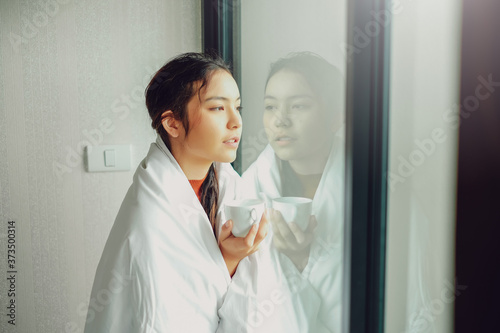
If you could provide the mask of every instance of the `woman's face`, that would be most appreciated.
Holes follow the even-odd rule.
[[[232,76],[224,70],[219,70],[214,73],[206,86],[201,89],[199,94],[195,94],[188,103],[187,107],[189,123],[189,131],[183,142],[183,147],[184,153],[188,155],[191,161],[203,163],[215,161],[222,162],[231,162],[235,160],[237,150],[241,136],[242,124],[240,113],[240,107],[241,101],[238,87]]]
[[[263,122],[268,139],[277,156],[282,160],[298,162],[318,158],[323,158],[328,155],[330,147],[332,130],[325,114],[325,108],[317,94],[312,91],[304,77],[300,73],[285,69],[276,73],[269,80],[265,92],[265,108]]]

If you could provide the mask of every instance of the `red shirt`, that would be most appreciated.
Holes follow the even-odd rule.
[[[203,179],[199,180],[189,180],[189,182],[197,196],[200,202],[201,202],[201,190],[200,192],[201,186],[206,178],[206,175]]]

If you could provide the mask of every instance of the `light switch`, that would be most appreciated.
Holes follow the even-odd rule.
[[[85,164],[87,172],[119,171],[125,171],[130,170],[130,145],[107,145],[105,146],[87,146],[85,150]]]
[[[104,156],[105,166],[108,167],[114,167],[115,165],[115,151],[113,150],[105,150],[104,152]]]

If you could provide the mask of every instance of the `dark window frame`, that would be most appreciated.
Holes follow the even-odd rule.
[[[389,110],[390,17],[385,25],[379,23],[379,33],[370,35],[367,27],[377,23],[372,13],[388,12],[391,3],[386,0],[348,0],[348,29],[347,44],[355,47],[360,52],[354,52],[347,66],[346,131],[346,162],[345,217],[346,221],[344,255],[344,269],[343,326],[343,332],[384,332],[386,235]],[[369,44],[363,47],[359,40],[359,31],[364,31],[370,38]]]

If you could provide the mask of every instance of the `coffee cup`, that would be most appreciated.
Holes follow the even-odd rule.
[[[263,214],[265,209],[265,205],[263,201],[258,199],[245,199],[243,200],[236,200],[225,203],[224,209],[227,220],[231,219],[233,222],[232,232],[235,237],[245,237],[248,233],[253,225],[259,223]]]
[[[299,226],[304,232],[308,226],[310,217],[312,213],[312,200],[308,198],[298,197],[281,197],[272,200],[272,208],[280,212],[286,222],[289,223],[293,222]]]

